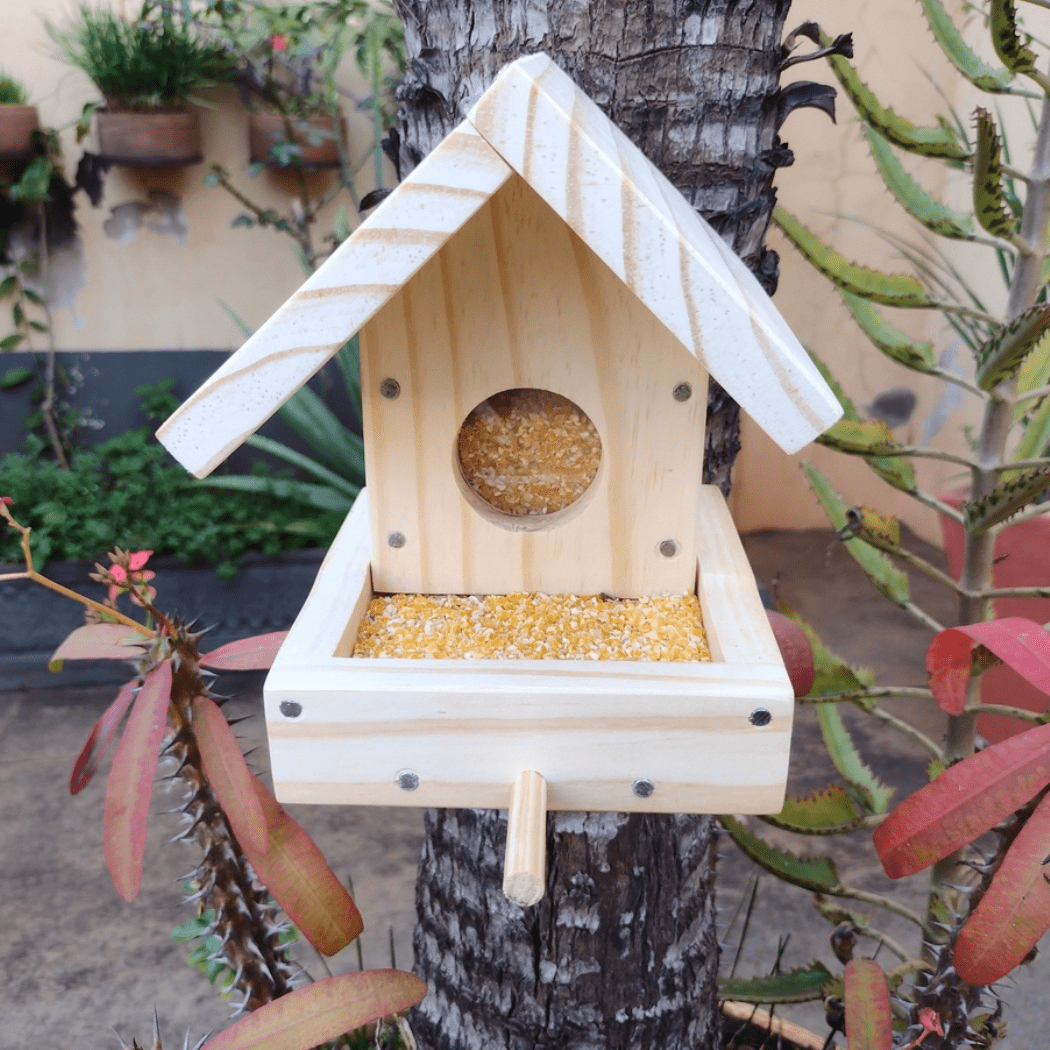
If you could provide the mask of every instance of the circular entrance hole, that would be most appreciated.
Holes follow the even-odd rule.
[[[456,458],[469,494],[498,514],[490,518],[498,524],[517,529],[533,529],[553,525],[566,519],[562,512],[577,504],[591,487],[601,464],[601,443],[598,432],[586,413],[569,399],[549,391],[532,388],[516,388],[498,392],[474,408],[459,429]]]

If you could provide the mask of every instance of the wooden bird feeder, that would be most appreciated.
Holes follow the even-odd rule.
[[[543,893],[546,810],[776,813],[783,804],[793,707],[792,690],[721,492],[700,483],[709,372],[786,451],[795,451],[839,418],[839,405],[754,277],[672,186],[547,56],[533,54],[506,67],[469,114],[273,317],[192,396],[158,433],[163,443],[194,475],[205,476],[263,423],[357,331],[360,335],[367,484],[320,569],[315,586],[267,678],[264,701],[277,797],[287,802],[502,808],[510,810],[505,891],[522,904]],[[430,657],[354,655],[375,596],[509,596],[481,642]],[[553,659],[516,650],[493,655],[520,610],[543,595],[600,596],[594,635],[617,630],[621,657]],[[711,659],[651,659],[627,628],[607,628],[609,612],[662,594],[697,598]],[[392,608],[394,645],[414,645],[434,627],[425,614],[412,630],[394,598],[380,598],[372,609]],[[540,609],[548,643],[571,632]],[[679,630],[674,622],[642,631],[651,642]]]

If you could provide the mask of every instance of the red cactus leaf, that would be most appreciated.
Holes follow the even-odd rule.
[[[77,628],[62,642],[52,656],[48,666],[53,670],[61,668],[61,661],[68,659],[133,659],[141,655],[141,650],[135,648],[136,643],[141,643],[146,637],[121,624],[94,623]]]
[[[254,670],[269,669],[281,645],[287,636],[288,631],[270,633],[239,640],[229,643],[201,656],[200,663],[211,668],[227,670]]]
[[[215,703],[207,697],[197,697],[193,702],[192,724],[205,773],[239,842],[247,850],[265,854],[270,848],[269,831],[264,811],[254,788],[255,777],[248,768],[237,740],[227,720]]]
[[[123,898],[130,901],[136,897],[141,885],[149,806],[166,724],[172,683],[171,661],[164,660],[150,673],[138,694],[114,758],[107,784],[104,807],[105,856],[116,889]]]
[[[767,610],[767,615],[794,691],[795,698],[807,696],[812,688],[816,674],[813,650],[805,631],[799,624],[778,612]]]
[[[1028,802],[1050,782],[1050,723],[1004,740],[945,770],[937,779],[903,801],[874,832],[873,841],[887,875],[895,879],[921,871],[976,838]]]
[[[135,697],[139,680],[135,679],[124,685],[113,702],[95,724],[74,765],[70,780],[70,793],[75,796],[86,787],[93,778],[99,766],[115,740],[119,725]]]
[[[971,674],[972,651],[975,644],[982,645],[1037,688],[1050,694],[1050,635],[1039,623],[1020,617],[1010,617],[981,623],[961,626],[940,632],[929,646],[926,661],[930,687],[939,706],[948,714],[959,715],[965,708],[967,683]]]
[[[959,976],[971,985],[987,985],[999,980],[1020,964],[1050,926],[1050,887],[1044,875],[1050,837],[1050,795],[1042,800],[1016,837],[987,891],[961,930],[954,951],[954,962]]]
[[[257,778],[252,778],[252,784],[261,804],[269,830],[269,849],[265,854],[254,851],[244,842],[245,853],[260,879],[289,918],[317,950],[326,955],[334,955],[358,936],[363,928],[363,921],[351,896],[328,865],[321,851],[300,825],[286,813],[274,797]]]
[[[297,989],[255,1010],[206,1043],[203,1050],[307,1050],[386,1016],[404,1011],[421,1001],[427,990],[426,982],[410,973],[390,969],[361,971],[324,979]]]
[[[886,977],[880,966],[871,959],[859,959],[848,962],[845,971],[845,1020],[846,1034],[849,1050],[891,1050],[893,1042],[892,1014]]]

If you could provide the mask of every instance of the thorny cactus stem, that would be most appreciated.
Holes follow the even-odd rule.
[[[212,694],[198,662],[197,636],[176,622],[175,659],[169,718],[171,729],[162,752],[176,764],[170,780],[186,794],[180,808],[185,827],[175,840],[197,843],[204,854],[200,863],[186,878],[195,889],[185,901],[196,902],[199,916],[213,908],[216,917],[208,932],[218,936],[222,943],[215,957],[225,963],[234,973],[233,987],[244,996],[239,1009],[252,1011],[291,990],[293,966],[279,937],[289,928],[280,921],[278,909],[263,886],[258,882],[205,775],[191,722],[193,699],[204,695],[221,706],[224,701]]]
[[[932,871],[923,956],[934,968],[919,990],[914,1012],[925,1005],[934,1008],[945,1023],[946,1035],[941,1046],[988,1046],[986,1033],[975,1031],[970,1022],[977,1014],[990,1013],[991,1029],[1001,1013],[1001,1002],[993,989],[972,987],[960,979],[952,964],[952,951],[962,925],[983,895],[1021,825],[1017,823],[998,829],[998,840],[991,854],[969,875],[970,886],[960,886],[966,879],[967,850],[958,851],[935,864]],[[1043,99],[1020,233],[1029,251],[1019,254],[1011,282],[1005,322],[1010,322],[1036,303],[1042,284],[1042,271],[1047,254],[1050,223],[1050,96]],[[987,402],[977,447],[977,466],[972,470],[971,499],[976,500],[990,492],[1000,480],[1013,413],[1016,380],[1010,380]],[[979,535],[967,534],[960,586],[968,592],[981,592],[993,587],[993,560],[997,529]],[[948,719],[945,755],[950,762],[967,758],[976,751],[976,715],[972,709],[981,699],[981,679],[975,676],[968,682],[966,711]],[[964,595],[960,598],[959,623],[979,623],[987,618],[986,601]],[[995,1006],[987,1004],[989,994]],[[938,1043],[927,1042],[932,1050]]]

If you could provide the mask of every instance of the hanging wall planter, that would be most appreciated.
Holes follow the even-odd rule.
[[[200,113],[192,111],[124,112],[98,111],[97,124],[100,154],[106,160],[118,165],[144,167],[188,166],[203,161]]]
[[[288,163],[275,148],[288,141],[287,118],[291,129],[291,141],[300,148],[303,168],[313,169],[338,168],[341,162],[337,134],[345,141],[346,131],[345,122],[340,117],[338,130],[330,113],[319,113],[304,117],[288,117],[276,112],[256,111],[249,114],[249,145],[251,162],[274,168],[289,167]]]
[[[26,161],[34,155],[32,135],[39,127],[37,106],[18,104],[2,104],[0,108],[0,161]]]

